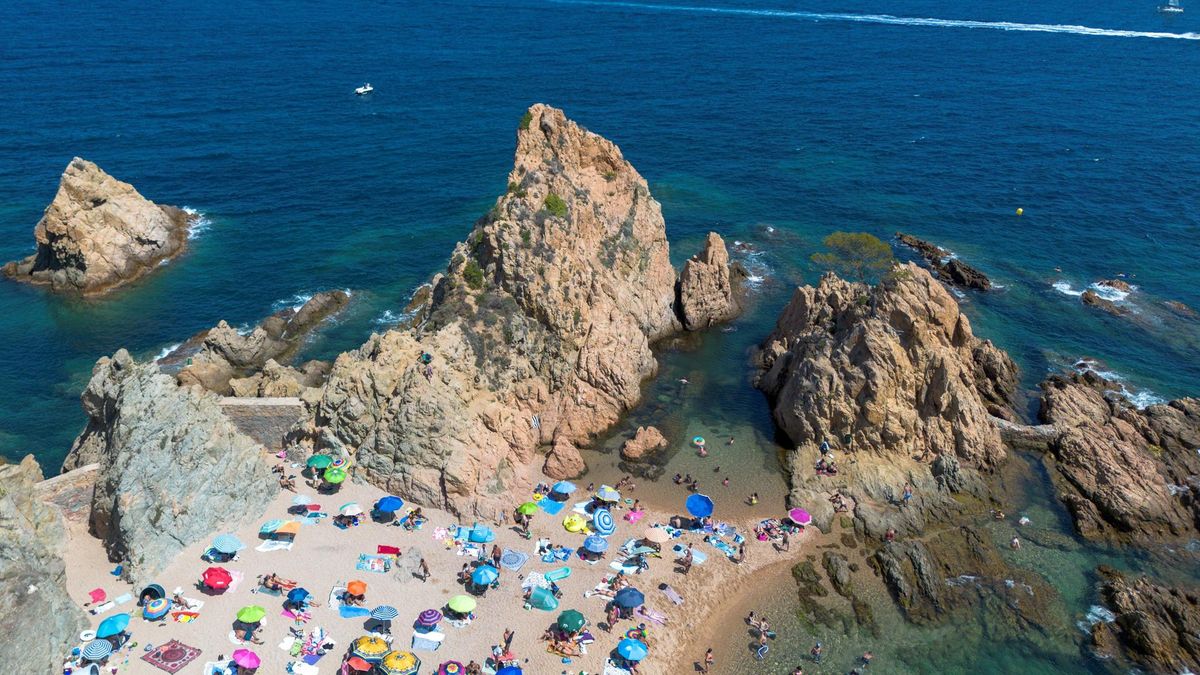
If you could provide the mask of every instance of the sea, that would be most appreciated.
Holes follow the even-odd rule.
[[[133,286],[99,299],[68,298],[7,281],[0,288],[0,454],[14,460],[32,452],[52,475],[86,421],[78,399],[96,359],[122,348],[147,360],[222,319],[241,327],[328,288],[351,290],[352,306],[309,341],[303,356],[328,359],[398,322],[413,289],[444,266],[450,251],[505,188],[518,121],[528,104],[544,101],[619,144],[662,204],[676,265],[698,250],[708,230],[720,231],[752,274],[750,311],[733,325],[662,350],[663,373],[629,421],[660,423],[679,440],[657,470],[638,479],[668,485],[670,473],[693,470],[732,512],[753,487],[782,504],[780,450],[765,402],[749,383],[748,351],[766,336],[794,287],[820,277],[810,258],[831,231],[866,231],[886,239],[899,229],[934,241],[991,276],[998,289],[960,297],[976,333],[999,344],[1020,363],[1030,400],[1047,372],[1086,367],[1117,377],[1138,406],[1200,392],[1200,323],[1164,304],[1173,300],[1200,309],[1200,4],[1168,16],[1151,0],[1102,3],[959,0],[665,1],[541,0],[434,2],[114,2],[17,2],[0,4],[0,261],[25,257],[33,248],[32,231],[72,156],[88,158],[155,201],[193,209],[198,218],[186,254]],[[862,649],[875,650],[871,672],[1104,673],[1119,666],[1089,656],[1078,633],[996,643],[983,614],[976,625],[920,630],[897,621],[883,636],[828,636],[827,662],[804,672],[846,672]],[[1037,458],[1023,458],[1031,468],[1023,509],[1070,544],[1025,547],[1013,562],[1054,574],[1069,621],[1086,621],[1097,600],[1090,571],[1097,562],[1173,575],[1132,555],[1094,549],[1074,538]],[[737,633],[721,648],[738,672],[791,672],[821,635],[796,616],[764,662],[756,661]],[[1132,283],[1130,294],[1103,291],[1127,313],[1119,318],[1081,305],[1079,293],[1106,277]],[[624,426],[588,455],[597,477],[626,471],[612,451]],[[714,454],[703,461],[687,445],[695,435],[708,435]],[[357,97],[353,89],[367,81],[376,91]],[[763,602],[788,603],[774,588]]]

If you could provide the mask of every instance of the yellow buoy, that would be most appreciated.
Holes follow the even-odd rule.
[[[1018,207],[1016,210],[1016,215],[1018,216],[1022,216],[1024,211],[1023,212],[1023,208]]]

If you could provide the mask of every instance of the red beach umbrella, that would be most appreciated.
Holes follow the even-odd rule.
[[[211,589],[216,590],[227,590],[232,582],[232,576],[226,569],[217,567],[210,567],[202,573],[202,580],[205,585]]]

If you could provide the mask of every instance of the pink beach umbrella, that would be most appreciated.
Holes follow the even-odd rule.
[[[812,523],[812,517],[806,510],[799,508],[795,508],[788,511],[788,518],[798,525],[807,526]]]
[[[243,668],[250,669],[254,669],[259,667],[261,663],[260,657],[254,652],[248,649],[243,648],[233,651],[232,658],[234,663]]]

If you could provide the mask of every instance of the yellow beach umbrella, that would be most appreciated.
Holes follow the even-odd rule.
[[[418,672],[421,662],[416,655],[408,651],[392,651],[385,655],[376,668],[386,675],[413,675]]]
[[[369,662],[375,663],[379,662],[390,649],[388,643],[380,637],[364,635],[356,639],[352,644],[351,653]]]

